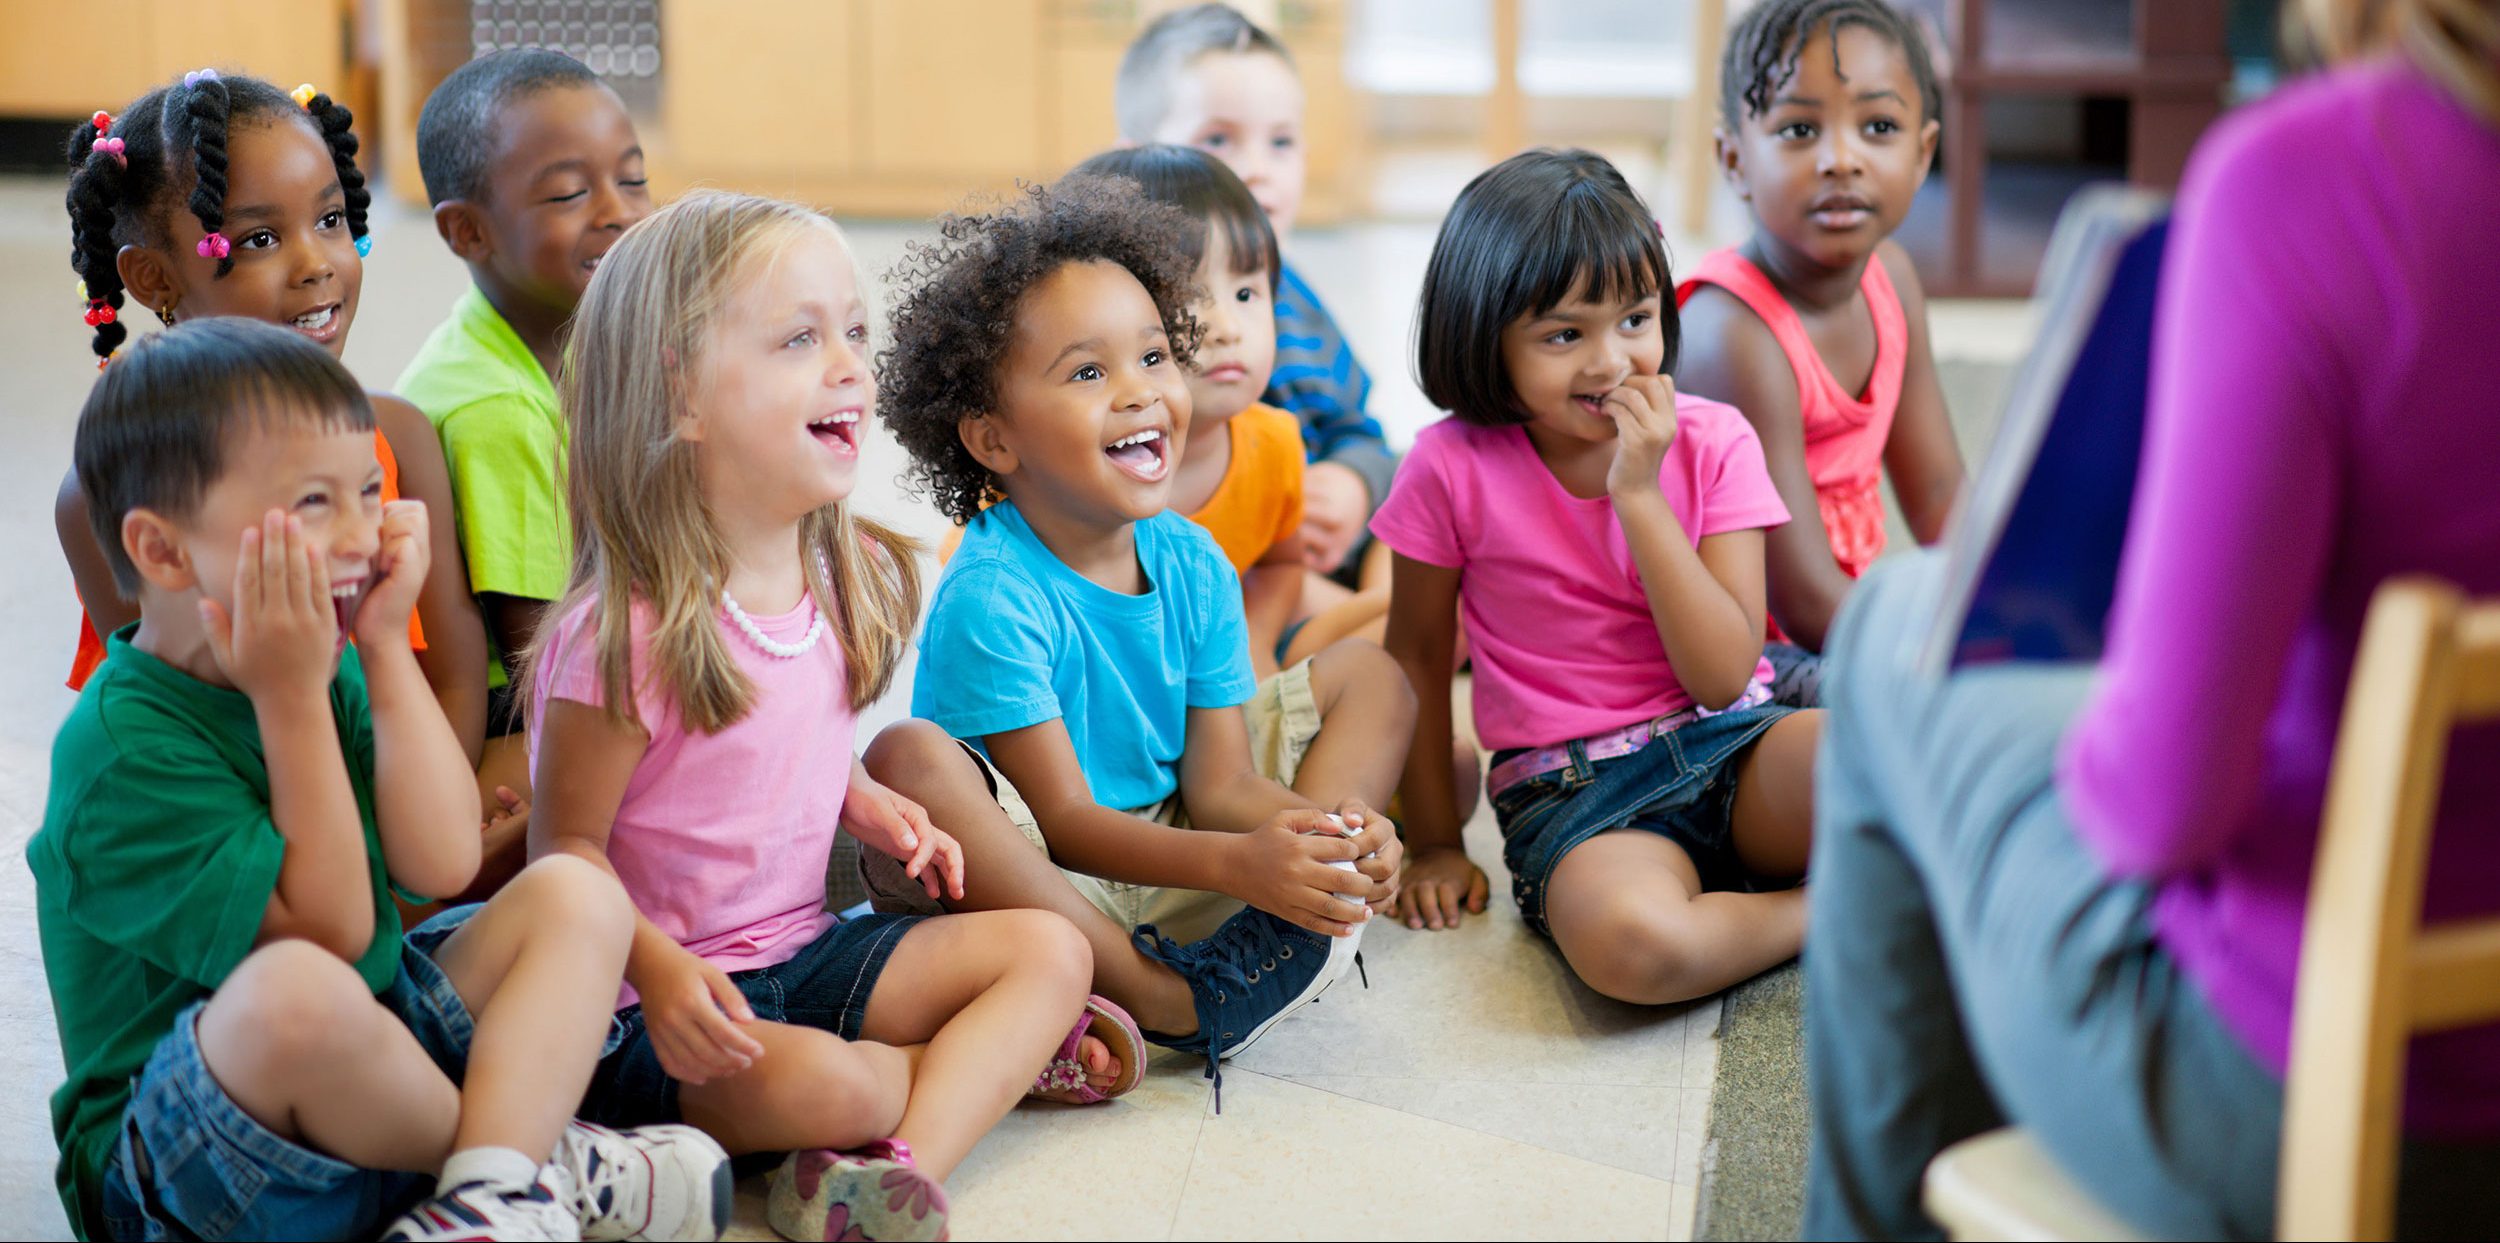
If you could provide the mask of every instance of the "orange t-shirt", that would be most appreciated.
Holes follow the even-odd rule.
[[[1297,419],[1271,406],[1255,404],[1228,422],[1232,458],[1213,496],[1189,517],[1212,534],[1238,574],[1260,561],[1276,545],[1293,537],[1303,522],[1304,447]]]
[[[82,609],[78,642],[67,684],[71,690],[80,690],[105,658],[107,649],[92,620]],[[378,429],[374,436],[376,455],[383,472],[382,495],[385,503],[400,497],[396,456]],[[420,621],[412,611],[410,622],[411,645],[414,650],[424,651],[426,646]]]

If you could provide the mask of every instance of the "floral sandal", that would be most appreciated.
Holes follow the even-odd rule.
[[[948,1202],[939,1183],[917,1168],[907,1143],[887,1138],[844,1153],[823,1149],[793,1152],[769,1179],[767,1203],[768,1225],[788,1240],[931,1242],[948,1239]]]
[[[1144,1039],[1133,1019],[1118,1005],[1098,995],[1090,995],[1080,1016],[1051,1062],[1044,1069],[1026,1095],[1030,1098],[1077,1105],[1094,1104],[1124,1095],[1140,1083],[1147,1054]],[[1090,1085],[1080,1054],[1082,1040],[1099,1022],[1100,1030],[1092,1032],[1120,1063],[1120,1072],[1107,1091]]]

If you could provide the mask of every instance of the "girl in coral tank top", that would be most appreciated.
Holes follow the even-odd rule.
[[[1820,514],[1820,524],[1794,520],[1768,536],[1770,647],[1778,701],[1807,707],[1819,703],[1819,656],[1826,629],[1855,580],[1883,551],[1887,537],[1880,479],[1888,470],[1912,534],[1921,544],[1936,541],[1965,474],[1936,375],[1920,285],[1906,252],[1892,240],[1931,164],[1939,132],[1937,90],[1925,43],[1915,24],[1881,0],[1839,6],[1772,0],[1754,9],[1731,36],[1724,54],[1720,162],[1754,219],[1747,242],[1706,256],[1677,288],[1687,346],[1675,377],[1682,388],[1734,403],[1755,427],[1773,480],[1793,515]]]

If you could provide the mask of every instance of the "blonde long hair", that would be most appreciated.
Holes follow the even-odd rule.
[[[2327,63],[2338,63],[2385,49],[2397,50],[2444,86],[2488,124],[2500,127],[2500,4],[2490,0],[2295,0],[2285,8],[2287,42]]]
[[[654,613],[643,679],[672,703],[688,729],[713,733],[746,715],[755,690],[732,657],[718,621],[730,557],[700,489],[693,445],[678,435],[719,314],[738,286],[812,229],[841,235],[832,220],[794,204],[748,195],[708,191],[691,194],[632,227],[602,260],[575,314],[559,390],[571,433],[566,485],[575,548],[568,591],[533,641],[521,686],[530,694],[574,613],[588,607],[603,697],[611,718],[635,722],[631,613],[638,598]],[[808,590],[844,650],[851,711],[863,710],[889,687],[922,601],[914,541],[837,503],[808,514],[798,532]]]

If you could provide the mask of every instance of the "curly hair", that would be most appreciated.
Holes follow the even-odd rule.
[[[1033,185],[993,210],[941,217],[938,242],[911,244],[887,280],[901,291],[893,316],[893,342],[876,361],[881,416],[913,459],[906,480],[954,522],[967,522],[1001,495],[998,478],[971,455],[958,434],[962,420],[997,409],[997,375],[1012,338],[1015,316],[1029,290],[1068,264],[1102,261],[1119,265],[1139,280],[1159,311],[1175,361],[1192,368],[1201,329],[1189,309],[1197,295],[1190,241],[1205,226],[1171,205],[1155,202],[1127,179],[1070,175],[1051,185]]]
[[[1764,115],[1779,90],[1794,76],[1803,47],[1816,33],[1827,31],[1834,37],[1833,62],[1838,69],[1837,35],[1844,26],[1859,26],[1900,47],[1919,95],[1924,119],[1941,119],[1941,96],[1927,41],[1916,21],[1887,0],[1766,0],[1745,13],[1727,37],[1722,55],[1720,108],[1724,127],[1732,133],[1746,117]]]
[[[303,104],[267,81],[243,75],[196,74],[143,95],[116,117],[101,113],[73,129],[67,154],[72,171],[66,198],[72,225],[72,264],[86,287],[90,307],[120,311],[125,299],[116,259],[121,245],[166,245],[166,214],[178,199],[207,233],[221,232],[227,183],[229,131],[237,124],[272,117],[300,116],[325,143],[340,182],[351,237],[365,239],[370,194],[355,161],[359,148],[350,111],[320,92]],[[91,347],[97,357],[109,359],[128,335],[118,316],[91,311],[95,333]],[[233,258],[220,256],[215,274],[220,279],[232,270]],[[118,154],[97,145],[108,136],[122,142]]]

